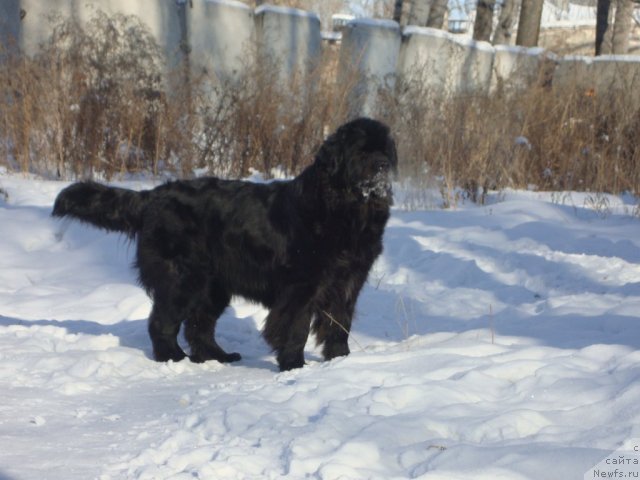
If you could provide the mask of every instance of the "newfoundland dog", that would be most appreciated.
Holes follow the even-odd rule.
[[[148,328],[156,361],[181,360],[186,356],[176,340],[183,321],[192,361],[234,362],[241,358],[238,353],[226,353],[214,338],[216,322],[235,294],[260,303],[270,310],[264,326],[263,336],[276,353],[280,371],[304,366],[303,350],[311,329],[315,334],[326,360],[349,354],[348,337],[357,298],[374,261],[382,251],[382,238],[392,202],[391,177],[397,166],[396,148],[386,125],[372,119],[360,118],[343,125],[322,144],[312,164],[293,180],[263,184],[207,178],[171,182],[150,190],[140,192],[106,186],[92,182],[78,182],[64,189],[56,198],[52,216],[71,217],[107,230],[122,232],[137,240],[136,263],[140,282],[153,300]]]

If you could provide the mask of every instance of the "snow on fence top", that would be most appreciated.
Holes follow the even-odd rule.
[[[203,0],[207,3],[212,3],[225,5],[234,8],[244,9],[249,11],[252,10],[248,5],[239,1],[235,0]],[[177,3],[187,3],[187,0],[182,0]]]
[[[316,20],[320,23],[320,18],[316,13],[298,9],[289,7],[278,6],[270,5],[261,5],[255,9],[255,15],[260,15],[266,13],[273,13],[282,15],[286,15],[307,18]]]
[[[501,52],[512,54],[524,55],[533,56],[539,56],[545,54],[546,50],[541,47],[528,47],[512,45],[496,45],[492,47],[496,53]]]
[[[414,35],[423,35],[445,39],[466,47],[493,53],[494,48],[490,43],[483,41],[476,41],[469,37],[457,35],[444,30],[426,27],[408,26],[403,29],[403,35],[406,37]]]
[[[608,62],[631,63],[640,63],[640,55],[602,55],[600,56],[591,58],[591,57],[582,57],[585,58],[590,58],[595,63],[602,62]]]
[[[384,19],[360,18],[354,18],[348,22],[347,26],[361,26],[375,28],[398,29],[400,28],[398,23],[392,20]]]

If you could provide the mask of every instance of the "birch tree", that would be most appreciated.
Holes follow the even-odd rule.
[[[429,18],[430,10],[431,5],[429,0],[411,0],[411,2],[407,24],[409,25],[426,26]]]
[[[473,37],[474,40],[483,41],[490,41],[493,28],[493,18],[494,14],[495,0],[478,0],[476,10],[476,16],[474,24]]]
[[[633,11],[634,5],[633,0],[616,0],[616,9],[614,19],[612,42],[612,54],[627,54],[629,50],[629,41],[632,28]]]
[[[595,55],[616,54],[624,54],[628,53],[629,47],[629,40],[632,27],[634,0],[598,0],[597,7],[595,50]]]
[[[537,46],[539,37],[543,5],[543,0],[522,0],[518,29],[516,40],[516,44],[521,46],[532,47]]]
[[[401,22],[403,6],[403,0],[395,0],[393,14],[393,20],[399,23],[400,24]]]
[[[447,0],[431,0],[429,15],[426,26],[432,28],[443,29],[445,16],[448,10],[448,4]]]
[[[498,21],[493,39],[493,45],[509,44],[511,39],[514,23],[514,18],[517,11],[517,4],[516,0],[503,0],[502,7],[501,7]]]

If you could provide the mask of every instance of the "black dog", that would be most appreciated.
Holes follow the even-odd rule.
[[[55,201],[53,216],[69,216],[107,230],[123,232],[137,239],[137,265],[140,281],[154,302],[148,328],[157,361],[180,360],[186,356],[176,340],[181,324],[185,322],[185,335],[191,349],[190,359],[196,363],[214,359],[224,363],[241,359],[238,353],[226,353],[213,338],[216,322],[235,294],[261,303],[269,309],[263,336],[276,353],[280,369],[287,370],[304,366],[303,350],[312,327],[326,360],[349,354],[348,337],[357,298],[373,263],[382,250],[382,237],[392,201],[390,176],[397,166],[396,150],[387,126],[375,120],[360,118],[342,126],[322,144],[313,163],[294,180],[262,184],[206,178],[168,183],[151,190],[138,192],[87,182],[76,183],[63,190]]]

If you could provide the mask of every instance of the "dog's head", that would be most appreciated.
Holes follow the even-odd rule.
[[[397,154],[395,144],[386,125],[378,121],[367,118],[359,118],[341,126],[325,141],[317,155],[316,164],[327,173],[333,184],[339,188],[348,189],[364,200],[375,199],[381,199],[391,201],[391,179],[397,172]]]

